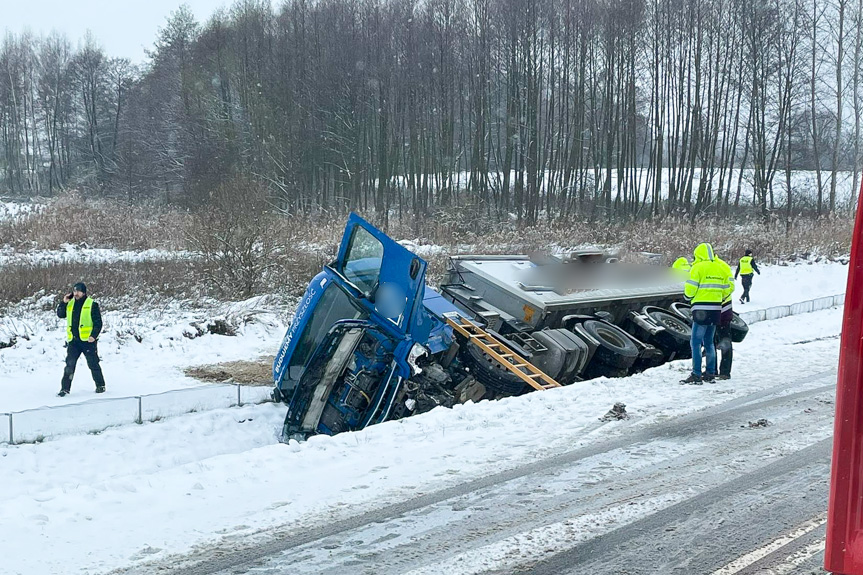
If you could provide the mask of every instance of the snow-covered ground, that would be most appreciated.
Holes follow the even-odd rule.
[[[11,219],[28,215],[34,212],[38,212],[44,204],[33,202],[4,201],[0,198],[0,220]]]
[[[146,312],[138,309],[107,312],[103,314],[104,329],[98,345],[108,391],[96,397],[91,376],[83,358],[79,361],[70,395],[64,398],[57,397],[65,359],[65,321],[56,317],[53,306],[54,296],[44,296],[18,308],[20,315],[0,317],[0,342],[17,335],[14,347],[0,350],[0,414],[43,406],[63,405],[98,398],[129,397],[208,385],[183,373],[183,368],[239,360],[254,360],[263,355],[274,355],[284,333],[287,319],[283,313],[273,313],[271,304],[258,298],[237,304],[222,306],[212,310],[187,310],[179,303],[169,303]],[[193,323],[203,326],[218,316],[247,318],[237,336],[205,335],[189,338],[198,332]]]
[[[275,438],[284,416],[284,406],[267,404],[192,414],[151,423],[111,428],[98,435],[71,436],[40,443],[0,447],[0,553],[3,573],[42,575],[46,573],[100,573],[188,551],[196,546],[231,541],[239,537],[263,538],[267,529],[289,525],[293,530],[337,519],[496,472],[613,436],[631,426],[644,426],[836,367],[842,312],[840,308],[753,325],[746,341],[735,346],[734,379],[705,386],[681,386],[677,381],[688,372],[688,361],[674,362],[625,379],[595,379],[556,390],[493,402],[462,405],[333,437],[316,436],[304,443],[279,444]],[[631,420],[605,423],[598,420],[617,400],[626,404]],[[137,369],[148,369],[144,361],[121,371],[137,379]]]

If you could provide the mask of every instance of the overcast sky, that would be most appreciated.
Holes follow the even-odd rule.
[[[164,27],[167,17],[183,3],[189,6],[199,23],[204,23],[218,8],[231,5],[232,0],[149,0],[0,0],[0,21],[7,32],[21,33],[28,28],[36,35],[46,35],[53,30],[64,32],[75,46],[89,28],[110,57],[127,57],[137,64],[145,61],[144,48],[151,49],[159,28]]]

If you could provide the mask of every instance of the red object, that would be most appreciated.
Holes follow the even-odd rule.
[[[825,569],[841,575],[863,575],[863,215],[860,208],[863,203],[863,184],[861,190],[853,235],[846,293],[839,362],[833,452],[825,556]]]

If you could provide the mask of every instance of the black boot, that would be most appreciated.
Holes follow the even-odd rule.
[[[687,378],[680,381],[680,383],[685,384],[702,385],[703,381],[702,376],[691,373]]]

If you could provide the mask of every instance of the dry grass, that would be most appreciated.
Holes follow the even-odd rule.
[[[167,249],[181,249],[184,245],[181,234],[176,233],[189,225],[191,217],[189,213],[177,210],[171,210],[155,205],[130,206],[120,202],[91,200],[73,191],[47,205],[34,216],[0,221],[0,244],[20,248],[59,249],[63,244],[86,245],[90,247],[113,248],[124,250]]]
[[[237,301],[249,295],[273,293],[285,296],[301,296],[310,278],[334,257],[347,215],[323,212],[309,217],[283,217],[261,207],[251,218],[230,211],[230,206],[243,206],[242,202],[223,202],[222,210],[193,213],[150,206],[138,207],[103,201],[96,203],[70,193],[33,215],[0,222],[0,244],[19,249],[56,249],[66,243],[130,250],[156,249],[196,251],[201,257],[138,262],[93,263],[19,264],[4,267],[0,276],[0,303],[15,302],[39,292],[63,294],[74,281],[85,281],[99,298],[128,302],[167,298],[194,301],[205,296]],[[780,221],[767,226],[757,222],[740,222],[707,218],[694,222],[672,219],[614,224],[559,219],[528,227],[513,221],[498,222],[467,209],[417,218],[388,220],[389,235],[441,246],[444,252],[429,258],[429,281],[438,282],[444,272],[447,255],[461,253],[520,253],[591,245],[613,247],[624,254],[645,251],[665,254],[669,262],[681,255],[689,255],[699,242],[711,242],[721,256],[732,263],[749,247],[761,262],[813,257],[834,258],[848,254],[854,221],[848,217],[797,220],[788,231]],[[227,234],[246,242],[246,250],[231,252],[213,240]],[[382,219],[373,215],[369,219],[380,223]]]
[[[200,279],[204,273],[199,263],[193,260],[170,260],[154,262],[76,263],[63,262],[50,264],[30,265],[19,264],[5,267],[0,275],[0,305],[19,301],[41,291],[61,297],[63,293],[68,293],[73,282],[84,281],[88,286],[88,291],[96,296],[100,301],[107,298],[108,302],[121,300],[142,302],[156,298],[171,298],[191,301],[214,294]],[[112,309],[113,305],[109,304],[104,309]]]
[[[187,368],[183,371],[187,376],[207,382],[226,382],[247,385],[272,386],[272,367],[275,356],[263,356],[254,361],[233,361]]]
[[[666,218],[661,220],[618,223],[595,222],[573,219],[556,219],[528,227],[515,222],[498,222],[468,212],[467,216],[432,216],[417,222],[391,222],[389,233],[395,237],[415,238],[421,243],[433,243],[457,250],[460,245],[466,245],[480,253],[513,253],[547,249],[551,246],[566,248],[587,245],[612,246],[626,253],[646,251],[667,254],[672,260],[680,255],[689,255],[698,243],[709,242],[722,254],[731,258],[742,256],[745,249],[750,248],[763,260],[786,260],[819,255],[828,259],[849,254],[854,220],[848,216],[825,217],[819,220],[800,218],[787,231],[784,222],[774,221],[766,225],[755,220],[704,218],[692,223],[686,218]]]
[[[444,253],[430,257],[428,274],[432,283],[439,281],[445,272],[447,255],[462,253],[510,254],[567,249],[588,246],[612,248],[623,255],[644,252],[665,254],[668,265],[681,255],[691,258],[693,249],[701,242],[711,242],[721,258],[733,264],[747,249],[752,249],[759,262],[774,262],[801,259],[834,259],[847,256],[850,250],[854,222],[851,217],[832,217],[819,219],[799,219],[787,230],[783,222],[773,222],[769,225],[754,221],[736,221],[707,218],[692,223],[687,219],[668,218],[652,222],[644,221],[615,224],[560,219],[531,226],[520,225],[516,222],[495,222],[477,218],[469,222],[450,216],[440,222],[396,223],[390,226],[391,236],[413,238],[419,243],[432,243],[444,247]],[[424,233],[414,234],[418,227]]]

